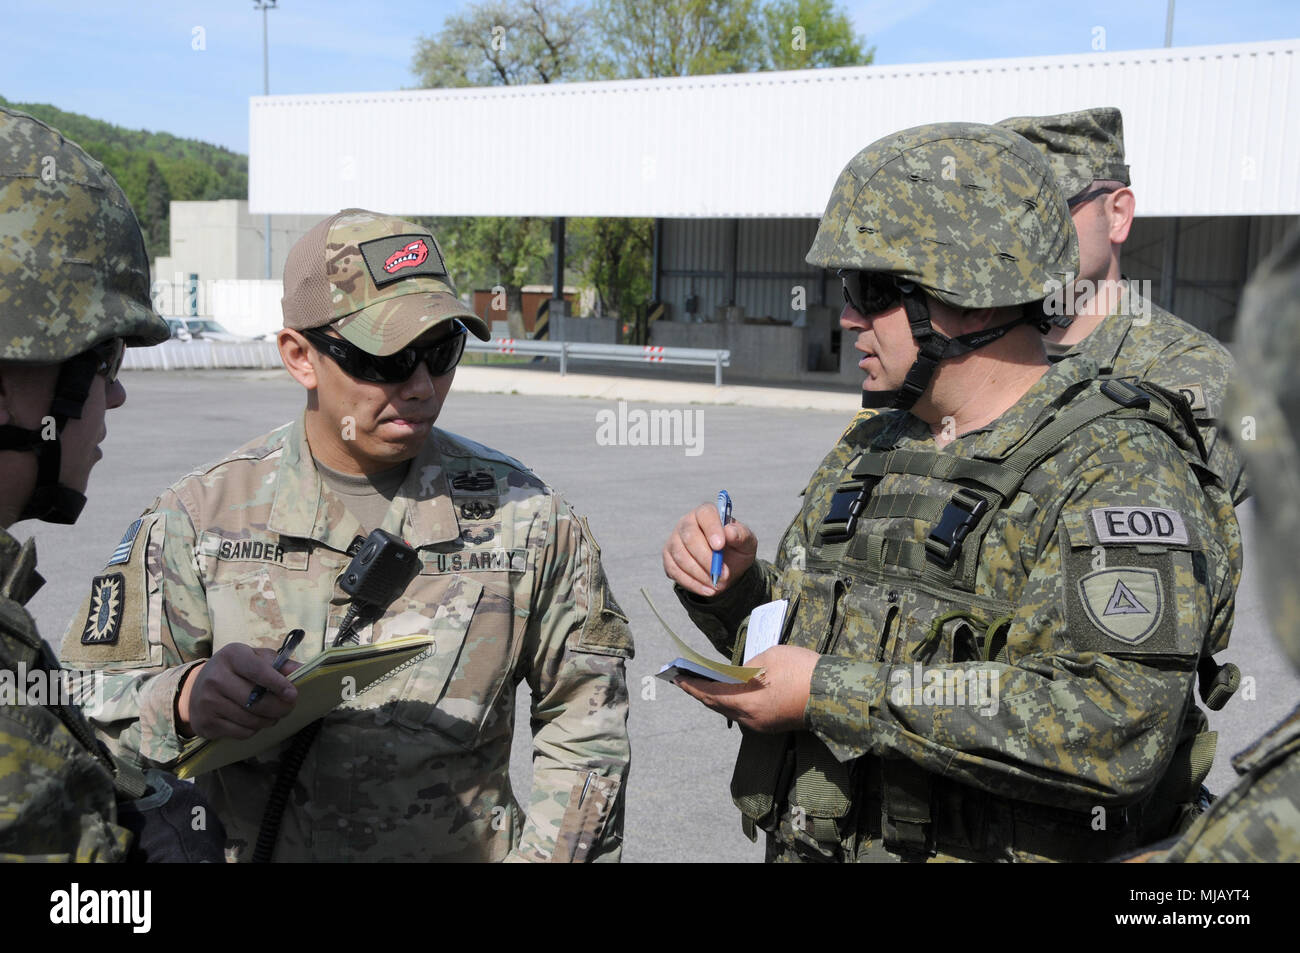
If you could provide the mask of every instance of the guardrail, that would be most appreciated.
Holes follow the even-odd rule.
[[[588,360],[699,366],[712,366],[715,370],[715,386],[722,386],[722,368],[730,365],[730,350],[604,344],[584,342],[557,342],[507,338],[496,338],[486,342],[471,338],[466,345],[466,351],[477,353],[559,357],[561,375],[567,374],[568,360]]]
[[[730,365],[730,352],[726,350],[604,344],[581,342],[556,342],[498,337],[486,343],[471,337],[465,350],[475,353],[558,357],[561,375],[567,374],[569,360],[587,360],[699,366],[712,366],[715,371],[715,386],[722,386],[722,368]],[[132,369],[172,370],[177,369],[265,369],[282,367],[275,341],[220,342],[204,340],[186,342],[171,340],[155,347],[126,349],[123,366]]]
[[[242,342],[221,342],[206,340],[188,341],[170,340],[153,347],[127,348],[122,365],[127,368],[152,370],[245,368],[266,369],[283,367],[277,346],[274,340],[253,340]]]

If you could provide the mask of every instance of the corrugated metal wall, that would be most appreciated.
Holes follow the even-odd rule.
[[[1177,253],[1172,311],[1181,318],[1223,340],[1230,340],[1244,284],[1260,262],[1290,230],[1300,225],[1299,216],[1256,216],[1252,217],[1200,217],[1177,219]],[[1168,300],[1162,279],[1166,252],[1171,236],[1171,219],[1145,218],[1135,220],[1121,258],[1124,273],[1132,279],[1150,281],[1153,300],[1164,305]]]
[[[689,320],[685,311],[687,298],[693,294],[698,298],[697,319],[713,319],[717,309],[730,302],[733,228],[735,236],[735,301],[749,317],[768,317],[791,322],[799,316],[792,306],[798,302],[794,289],[801,286],[804,307],[821,303],[821,271],[806,264],[803,260],[818,225],[815,219],[747,220],[669,220],[664,221],[661,299],[670,305],[670,314],[674,320]],[[833,291],[838,302],[838,285]]]
[[[1300,41],[1284,41],[980,61],[500,88],[263,97],[250,99],[250,206],[253,213],[327,213],[353,205],[406,214],[743,218],[819,216],[839,169],[864,145],[901,128],[937,121],[993,122],[1008,116],[1058,113],[1107,103],[1124,112],[1128,159],[1148,215],[1300,214],[1300,111],[1295,108],[1300,78],[1295,62]]]
[[[1230,338],[1244,282],[1259,263],[1292,228],[1300,227],[1300,216],[1179,218],[1173,310],[1179,317],[1225,340]],[[818,224],[814,219],[736,221],[736,301],[747,315],[793,321],[798,315],[791,309],[793,287],[804,285],[806,305],[828,304],[835,316],[843,305],[837,280],[828,275],[823,287],[821,272],[803,262]],[[723,219],[687,220],[664,220],[661,296],[672,320],[691,320],[684,312],[689,295],[698,296],[697,319],[713,320],[717,308],[728,304],[732,221]],[[1158,304],[1166,300],[1162,280],[1171,219],[1137,218],[1122,253],[1122,271],[1134,280],[1150,282],[1151,295]]]

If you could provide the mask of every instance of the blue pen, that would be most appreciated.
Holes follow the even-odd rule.
[[[732,503],[727,490],[721,490],[717,497],[717,510],[720,521],[724,527],[731,521]],[[714,550],[711,565],[711,577],[712,585],[716,587],[723,567],[723,550]]]

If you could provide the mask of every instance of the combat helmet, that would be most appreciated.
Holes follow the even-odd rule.
[[[1220,423],[1226,437],[1241,447],[1247,466],[1256,512],[1256,527],[1253,537],[1254,556],[1262,576],[1264,597],[1275,634],[1295,666],[1300,669],[1300,595],[1295,576],[1296,540],[1300,538],[1300,380],[1294,370],[1300,363],[1300,230],[1293,230],[1278,250],[1260,265],[1244,292],[1234,350],[1238,373],[1229,392],[1228,409]]]
[[[1049,325],[1038,309],[1025,309],[1020,317],[1002,326],[950,339],[936,332],[930,322],[926,294],[958,309],[1018,306],[1038,301],[1070,283],[1078,269],[1078,242],[1065,200],[1044,155],[1020,135],[999,127],[970,123],[942,123],[912,127],[882,138],[859,152],[840,173],[806,260],[816,266],[841,271],[849,280],[854,272],[890,274],[897,282],[919,353],[900,391],[864,394],[864,406],[911,407],[929,383],[939,362],[987,345],[1023,323],[1034,323],[1045,331]]]
[[[128,345],[153,345],[169,337],[167,325],[151,308],[148,260],[139,224],[124,194],[103,165],[51,127],[22,112],[0,106],[0,361],[62,364],[50,413],[59,435],[70,418],[80,418],[98,364],[89,349],[119,337]],[[60,456],[59,439],[43,440],[40,432],[7,424],[0,427],[0,449],[38,454],[37,488],[19,518],[72,523],[86,501],[81,494],[58,483]]]

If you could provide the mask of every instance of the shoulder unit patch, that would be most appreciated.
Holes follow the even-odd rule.
[[[95,576],[92,582],[92,591],[86,620],[81,639],[82,644],[89,645],[116,644],[123,616],[125,596],[125,580],[121,572]]]
[[[1163,590],[1158,570],[1148,569],[1125,568],[1103,570],[1091,573],[1081,578],[1078,583],[1082,603],[1092,623],[1104,633],[1127,645],[1137,645],[1147,640],[1158,628],[1164,609],[1162,594]]]

